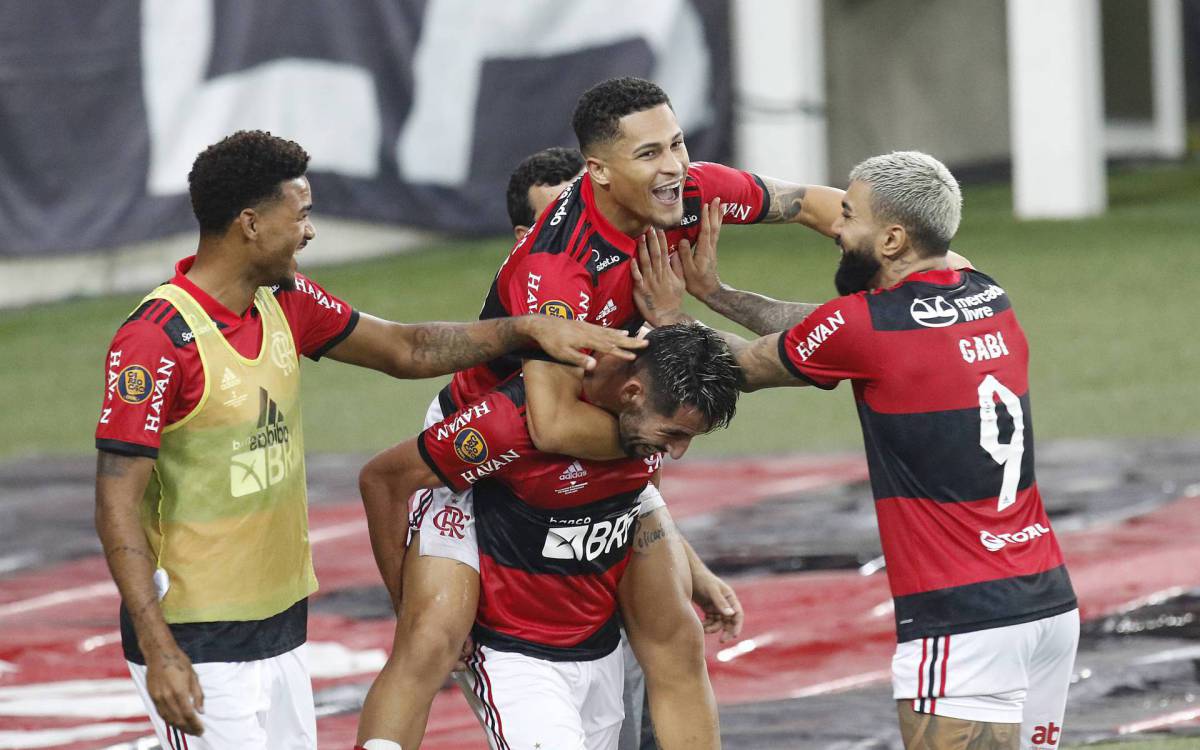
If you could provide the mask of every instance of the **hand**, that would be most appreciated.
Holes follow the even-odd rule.
[[[524,315],[516,319],[528,336],[534,340],[541,349],[558,361],[589,371],[595,368],[596,359],[580,350],[611,354],[625,360],[633,360],[635,356],[632,350],[644,348],[648,343],[630,336],[625,330],[605,328],[576,320],[568,320],[542,315]]]
[[[202,736],[203,728],[198,713],[202,713],[204,697],[198,678],[188,657],[176,645],[152,658],[147,657],[146,687],[157,711],[167,724],[193,736]]]
[[[635,284],[634,297],[639,310],[648,322],[655,326],[668,325],[686,320],[681,310],[682,300],[685,287],[681,270],[678,265],[678,257],[668,259],[668,251],[665,233],[661,230],[653,228],[638,239],[637,258],[631,269]]]
[[[737,639],[740,635],[744,620],[744,611],[733,589],[721,579],[706,569],[693,575],[693,602],[700,607],[704,614],[703,626],[706,633],[722,632],[719,641],[723,643]]]
[[[716,251],[723,217],[723,213],[719,199],[714,199],[710,204],[701,204],[700,230],[694,250],[686,239],[680,241],[677,255],[688,292],[699,300],[704,301],[721,287],[717,271],[717,256]]]

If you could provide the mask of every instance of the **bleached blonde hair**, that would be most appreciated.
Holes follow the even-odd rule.
[[[947,251],[960,223],[962,200],[959,184],[946,166],[934,157],[918,151],[897,151],[865,159],[851,170],[849,179],[867,184],[872,190],[871,212],[878,218],[899,223],[905,227],[918,251],[925,255],[941,255]]]

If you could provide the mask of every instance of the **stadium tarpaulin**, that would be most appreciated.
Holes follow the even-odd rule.
[[[489,2],[482,0],[256,0],[156,0],[80,3],[69,0],[0,0],[0,257],[43,255],[116,247],[194,227],[186,195],[186,179],[193,157],[206,146],[239,129],[261,128],[298,141],[312,154],[311,175],[318,214],[465,233],[491,232],[506,227],[503,193],[508,174],[522,157],[548,145],[575,145],[569,117],[579,93],[595,82],[618,75],[637,75],[658,81],[670,94],[694,159],[725,160],[729,153],[731,84],[727,0],[601,0]]]

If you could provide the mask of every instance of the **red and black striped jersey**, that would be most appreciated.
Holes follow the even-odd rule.
[[[162,299],[152,299],[139,306],[117,331],[109,347],[106,362],[106,387],[95,436],[97,449],[123,454],[156,458],[163,428],[183,418],[194,409],[205,392],[204,371],[191,329],[172,304]],[[275,297],[287,318],[298,353],[317,360],[352,332],[358,320],[358,312],[299,273],[294,290],[275,289]],[[228,309],[185,277],[195,260],[193,256],[180,260],[170,283],[183,289],[199,303],[232,347],[245,358],[255,358],[263,346],[263,324],[254,304],[240,314]],[[132,368],[149,374],[150,381],[137,398],[123,392],[123,374]],[[212,390],[226,399],[240,395],[226,383],[216,383]]]
[[[636,252],[636,239],[616,230],[597,208],[590,179],[585,175],[576,179],[548,206],[529,233],[516,244],[501,267],[482,306],[480,320],[533,313],[588,321],[602,326],[637,331],[643,321],[633,301],[633,282],[629,262]],[[753,223],[761,220],[770,204],[763,181],[755,175],[714,163],[692,162],[683,184],[683,215],[680,226],[666,232],[671,250],[685,237],[694,243],[698,235],[701,203],[720,197],[726,223]],[[511,354],[455,374],[451,389],[458,404],[475,401],[520,368],[522,357],[541,356],[536,351]]]
[[[900,641],[965,632],[1041,619],[1076,607],[1075,596],[1036,483],[1028,371],[1029,347],[1004,289],[978,271],[935,270],[911,275],[895,287],[841,297],[825,304],[780,338],[779,355],[791,373],[823,389],[833,389],[840,380],[850,379],[861,423]]]
[[[615,590],[628,562],[639,506],[639,496],[662,461],[660,456],[599,462],[540,452],[533,445],[525,421],[524,383],[518,376],[500,385],[484,398],[449,415],[420,434],[417,448],[433,472],[455,492],[472,488],[480,558],[481,592],[473,638],[490,647],[557,661],[579,661],[599,658],[612,652],[620,642]]]

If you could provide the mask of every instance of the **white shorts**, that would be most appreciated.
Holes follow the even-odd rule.
[[[409,523],[410,532],[419,530],[419,555],[448,558],[461,562],[479,572],[479,558],[471,489],[457,495],[447,487],[419,491],[410,501],[411,509]],[[639,515],[643,516],[667,504],[654,484],[649,484],[639,497],[641,504]],[[443,419],[444,415],[439,399],[435,397],[428,408],[423,428],[427,428]]]
[[[485,731],[491,750],[616,750],[622,720],[623,658],[620,647],[601,659],[560,663],[478,645],[467,660],[467,670],[453,674]]]
[[[1078,609],[1026,623],[959,634],[908,641],[898,644],[892,664],[894,698],[912,701],[914,711],[972,721],[1022,724],[1022,748],[1056,748],[1060,736],[1068,688],[1070,683],[1079,635]]]
[[[146,666],[126,662],[163,750],[315,750],[317,742],[314,702],[306,655],[306,645],[267,659],[243,662],[208,662],[193,665],[204,695],[204,712],[199,714],[204,730],[203,736],[185,735],[177,729],[167,726],[155,709],[146,687]]]

